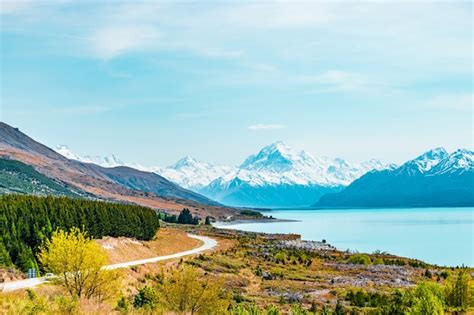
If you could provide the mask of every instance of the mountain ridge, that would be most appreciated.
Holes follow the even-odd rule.
[[[143,167],[143,169],[154,172],[182,186],[225,204],[236,206],[252,207],[287,206],[308,206],[318,199],[323,193],[338,191],[358,177],[370,170],[383,168],[388,166],[374,159],[360,163],[350,163],[341,158],[315,157],[302,150],[294,150],[282,141],[278,141],[262,148],[255,154],[248,156],[238,167],[225,166],[202,162],[190,156],[185,157],[168,167]],[[287,201],[283,200],[282,196],[287,196]],[[122,163],[127,166],[135,164]],[[280,200],[277,204],[274,200]]]
[[[474,152],[466,149],[459,149],[451,153],[442,148],[437,148],[426,152],[394,169],[389,169],[369,172],[338,193],[324,195],[313,207],[321,208],[376,207],[423,207],[474,206]]]

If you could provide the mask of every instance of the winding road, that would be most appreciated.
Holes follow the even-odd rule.
[[[163,256],[159,256],[151,258],[120,263],[109,265],[102,268],[109,270],[123,268],[127,268],[133,266],[140,265],[162,261],[200,253],[207,250],[213,249],[217,244],[216,240],[205,236],[201,236],[188,234],[188,237],[202,241],[204,243],[200,247],[193,249],[173,254]],[[0,284],[0,292],[9,292],[22,289],[30,288],[46,282],[48,281],[45,277],[41,277],[9,282]]]

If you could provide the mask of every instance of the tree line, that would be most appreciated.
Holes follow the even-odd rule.
[[[159,226],[159,217],[154,210],[142,206],[121,204],[64,197],[42,197],[19,195],[6,195],[0,197],[0,266],[9,266],[13,264],[25,271],[29,268],[34,268],[38,269],[37,256],[40,247],[46,239],[50,239],[52,232],[58,229],[69,230],[74,227],[82,228],[91,238],[100,238],[104,236],[118,237],[120,236],[136,238],[142,240],[149,240],[154,237]]]
[[[188,208],[184,208],[180,213],[179,215],[170,214],[164,213],[160,214],[162,215],[161,219],[165,222],[169,223],[182,224],[199,225],[201,219],[197,216],[193,216]],[[210,224],[210,217],[206,217],[205,225],[206,224]]]

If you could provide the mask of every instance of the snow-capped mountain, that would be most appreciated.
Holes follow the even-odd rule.
[[[462,174],[466,172],[474,171],[474,152],[466,149],[458,149],[446,157],[438,163],[431,169],[430,175],[451,174],[456,174],[454,173]]]
[[[444,148],[436,148],[425,153],[412,160],[406,162],[398,168],[370,172],[355,181],[342,191],[336,194],[323,196],[315,206],[322,207],[402,207],[425,206],[474,206],[474,152],[466,149],[459,149],[449,154]]]
[[[222,177],[217,180],[224,185],[235,179],[238,179],[252,186],[274,185],[285,184],[335,186],[344,186],[348,185],[355,179],[367,172],[373,169],[381,169],[387,167],[379,161],[373,160],[359,164],[351,164],[340,158],[333,159],[326,157],[319,158],[311,155],[307,152],[294,150],[282,142],[277,142],[263,148],[260,152],[247,158],[238,168]]]
[[[409,175],[421,174],[430,171],[431,169],[449,156],[448,152],[443,148],[436,148],[428,151],[414,159],[409,161],[402,165],[399,170],[400,174],[405,173]]]
[[[166,168],[153,170],[169,180],[174,182],[183,187],[196,191],[198,191],[209,184],[214,180],[229,173],[233,172],[234,167],[216,165],[211,163],[207,163],[201,162],[189,156],[188,156],[180,160],[175,164]]]
[[[262,207],[295,206],[307,206],[314,202],[324,193],[338,191],[350,184],[353,180],[374,169],[382,169],[388,166],[376,160],[372,160],[359,164],[351,163],[339,158],[333,159],[326,157],[316,157],[304,151],[294,150],[282,142],[277,142],[265,147],[256,154],[250,156],[237,168],[223,176],[216,179],[206,187],[199,191],[206,196],[226,204],[237,206],[258,206]]]
[[[202,162],[188,156],[168,167],[145,167],[137,164],[125,163],[114,155],[103,157],[79,156],[63,145],[56,148],[57,152],[69,158],[84,162],[93,163],[106,167],[127,166],[141,170],[156,173],[183,187],[202,194],[209,198],[228,205],[236,206],[285,207],[310,205],[325,193],[339,191],[344,187],[350,184],[353,180],[374,169],[382,169],[388,166],[376,160],[372,160],[361,163],[350,163],[340,158],[316,157],[304,151],[294,150],[282,142],[277,142],[265,147],[256,154],[250,156],[238,167],[225,166]]]
[[[75,153],[67,145],[59,145],[54,150],[60,154],[68,158],[87,163],[93,163],[107,168],[121,166],[128,166],[143,171],[152,172],[160,175],[182,187],[189,189],[196,192],[209,184],[214,180],[231,172],[236,168],[227,166],[223,166],[210,163],[201,162],[189,156],[182,159],[173,165],[166,167],[152,166],[148,167],[135,163],[124,162],[114,155],[104,157],[96,156],[81,156]]]
[[[122,161],[115,155],[111,155],[103,157],[99,156],[90,156],[88,155],[84,156],[80,156],[71,151],[71,149],[66,145],[60,145],[53,149],[58,153],[69,159],[71,159],[86,163],[91,163],[99,165],[108,168],[120,166],[126,166],[126,164]]]

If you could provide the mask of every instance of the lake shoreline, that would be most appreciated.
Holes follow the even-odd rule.
[[[313,241],[326,240],[340,250],[347,250],[368,253],[383,251],[399,256],[422,260],[431,264],[443,266],[474,266],[474,259],[471,253],[472,243],[472,229],[474,225],[474,208],[424,208],[382,209],[367,208],[342,211],[299,209],[290,209],[269,211],[265,215],[272,215],[276,219],[269,219],[265,218],[224,222],[217,222],[216,227],[220,228],[261,233],[300,234],[303,240]]]

